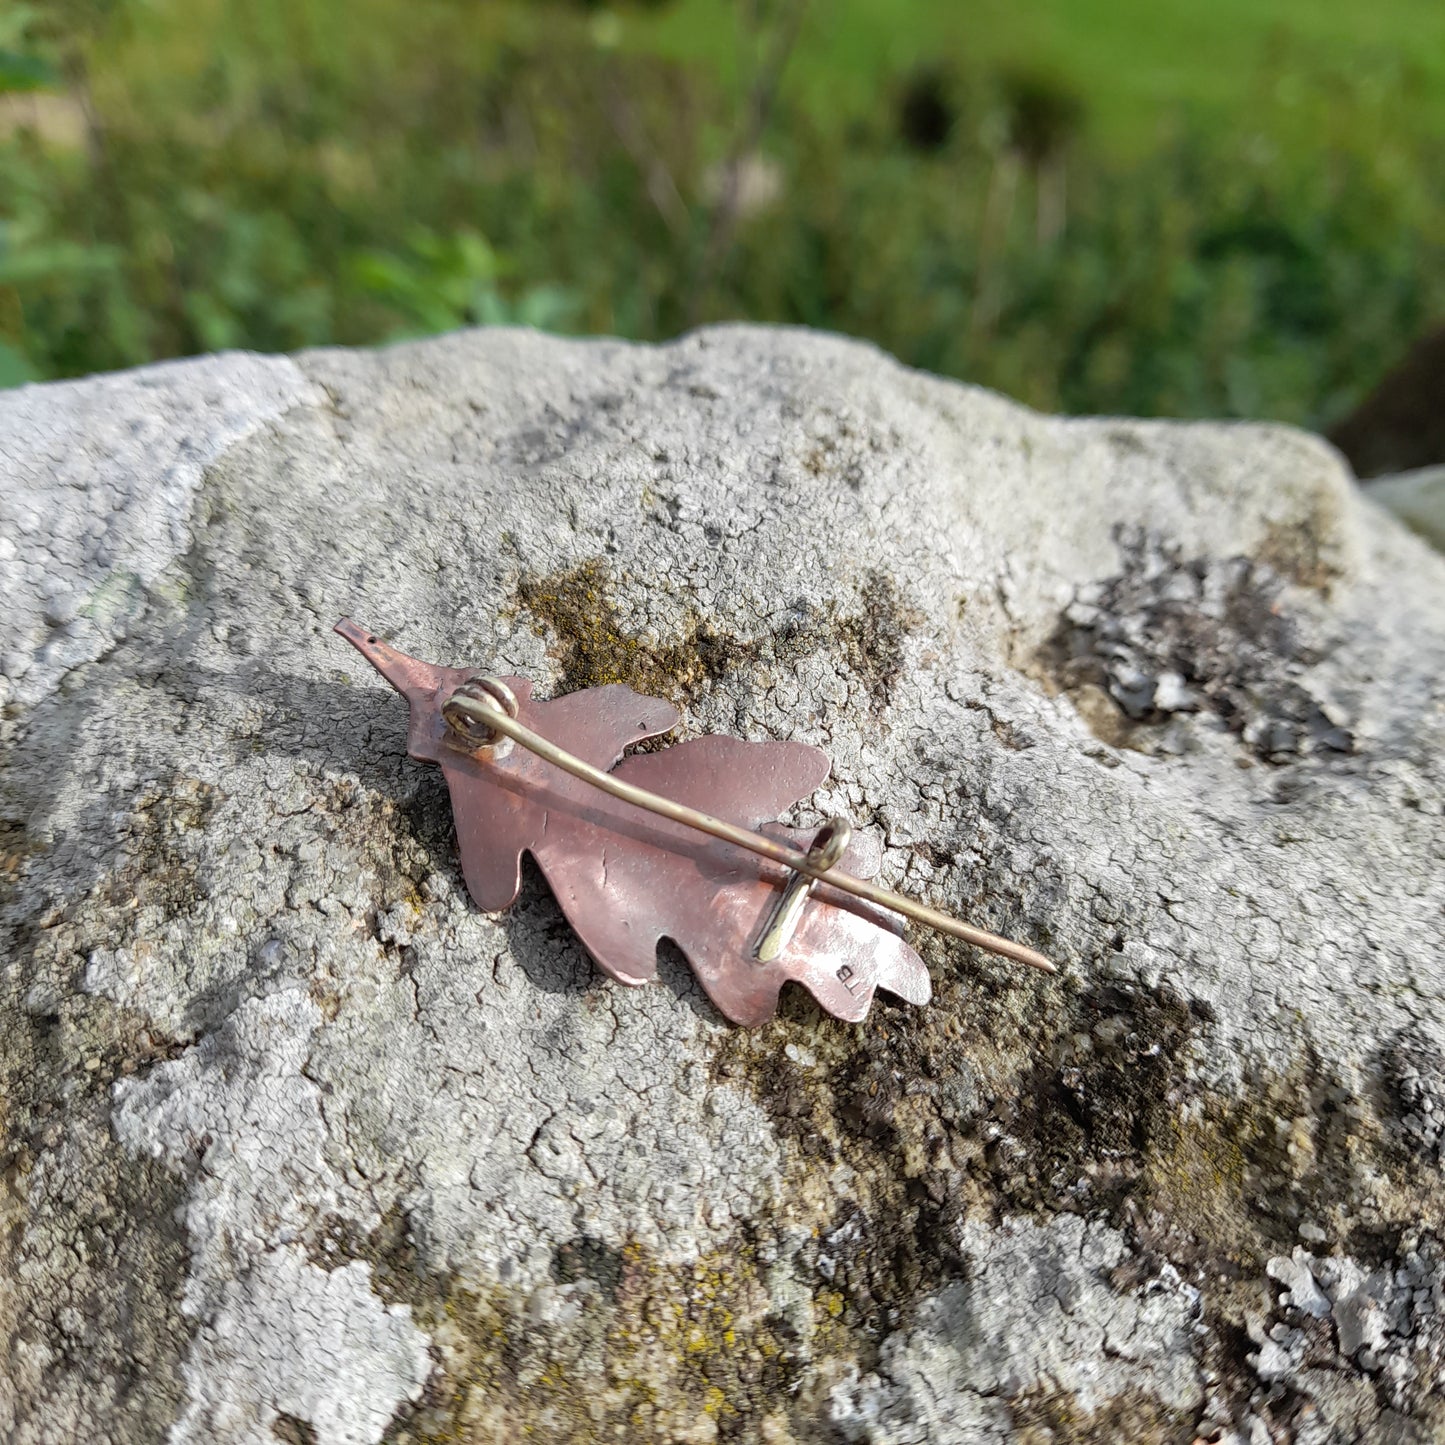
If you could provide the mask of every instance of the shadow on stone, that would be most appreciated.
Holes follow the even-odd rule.
[[[606,980],[570,927],[539,869],[528,855],[523,854],[521,888],[516,900],[501,917],[512,957],[531,983],[539,990],[548,994],[581,996]],[[475,904],[468,898],[465,906],[475,908]]]
[[[708,997],[692,970],[682,949],[671,939],[663,937],[658,946],[656,983],[665,987],[700,1019],[711,1025],[721,1022],[723,1017]]]

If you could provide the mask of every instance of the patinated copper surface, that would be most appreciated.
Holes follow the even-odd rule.
[[[759,1024],[772,1015],[783,983],[799,981],[830,1011],[849,1021],[864,1017],[879,986],[913,1003],[925,1003],[931,992],[927,971],[891,916],[824,883],[817,885],[783,953],[768,964],[752,958],[753,949],[792,874],[788,869],[613,798],[517,746],[459,752],[441,708],[474,671],[426,664],[401,653],[349,621],[337,628],[410,703],[409,755],[441,765],[451,793],[464,875],[473,900],[484,910],[504,909],[517,897],[522,852],[532,854],[573,928],[604,971],[627,985],[653,980],[659,939],[675,941],[719,1010],[738,1023]],[[585,761],[657,793],[755,830],[815,790],[830,771],[826,754],[802,744],[707,737],[619,760],[628,744],[672,730],[680,718],[673,706],[616,684],[537,702],[526,678],[503,677],[517,700],[517,720]],[[856,836],[839,866],[858,877],[871,877],[880,863],[876,843]],[[771,826],[766,831],[806,849],[810,836]]]

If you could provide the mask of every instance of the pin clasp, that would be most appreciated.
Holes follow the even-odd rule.
[[[795,872],[787,884],[753,950],[753,958],[760,963],[772,962],[779,957],[793,936],[801,919],[804,906],[816,886],[818,879]],[[852,834],[851,824],[844,818],[836,817],[828,820],[817,832],[806,854],[806,862],[823,872],[839,862],[849,845]]]

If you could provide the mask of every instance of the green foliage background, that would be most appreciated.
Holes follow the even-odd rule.
[[[655,339],[719,317],[795,322],[867,336],[911,363],[999,388],[1044,408],[1139,414],[1261,416],[1320,426],[1341,415],[1445,306],[1445,6],[1437,0],[1216,0],[1034,0],[812,0],[656,0],[628,5],[447,0],[0,0],[0,384],[83,373],[211,349],[368,343],[472,323],[506,322]]]

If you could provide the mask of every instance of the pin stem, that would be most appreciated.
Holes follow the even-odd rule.
[[[816,867],[805,854],[780,842],[630,784],[596,768],[523,725],[490,695],[474,691],[451,695],[443,709],[444,716],[455,713],[501,733],[553,765],[623,801],[766,858],[794,871],[983,949],[1049,973],[1057,972],[1053,963],[1035,950],[972,926],[918,902],[832,868]]]

